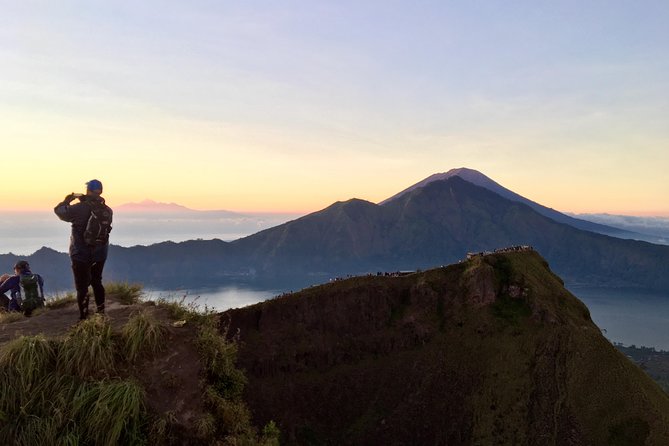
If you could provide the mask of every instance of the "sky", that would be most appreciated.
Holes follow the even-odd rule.
[[[178,203],[196,209],[227,209],[236,211],[311,212],[353,197],[378,202],[432,174],[460,167],[476,169],[506,187],[537,202],[565,212],[669,216],[669,26],[669,2],[663,1],[347,1],[104,1],[0,1],[0,146],[1,150],[0,211],[50,209],[69,192],[83,190],[86,180],[101,179],[109,205],[146,200]]]

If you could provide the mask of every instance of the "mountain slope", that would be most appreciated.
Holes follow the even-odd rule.
[[[382,205],[393,201],[412,191],[425,186],[435,181],[445,180],[456,176],[476,185],[487,189],[507,199],[528,205],[537,212],[558,222],[567,224],[580,229],[621,238],[657,242],[657,237],[650,235],[634,232],[619,228],[572,217],[542,205],[526,198],[504,187],[478,171],[466,168],[456,168],[444,173],[434,174],[378,204]]]
[[[241,269],[262,265],[261,272],[268,274],[302,274],[322,271],[334,275],[342,273],[357,273],[428,268],[457,261],[470,251],[484,251],[512,245],[533,245],[550,261],[554,268],[572,284],[587,283],[591,285],[630,286],[669,289],[669,247],[610,237],[577,229],[542,216],[524,204],[509,200],[455,176],[445,180],[436,181],[407,193],[383,205],[376,205],[360,200],[337,203],[322,211],[230,243],[247,265],[235,265]]]
[[[657,445],[669,443],[669,397],[639,369],[614,348],[591,321],[587,308],[565,289],[537,252],[517,252],[478,257],[463,263],[402,277],[360,277],[325,285],[222,314],[229,319],[228,333],[240,336],[239,360],[249,379],[246,397],[260,424],[274,418],[291,444],[428,444],[443,445],[500,444],[534,445],[539,444],[584,445],[636,444]]]

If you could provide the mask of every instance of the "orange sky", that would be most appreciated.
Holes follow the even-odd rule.
[[[36,9],[23,1],[4,7],[0,40],[0,142],[3,170],[0,180],[0,209],[49,209],[68,192],[82,190],[84,181],[99,177],[110,205],[150,199],[201,209],[310,212],[352,197],[378,202],[431,174],[462,166],[475,169],[521,195],[560,211],[669,216],[669,145],[667,69],[669,50],[668,3],[608,5],[605,11],[595,5],[541,4],[525,1],[509,5],[428,1],[414,6],[398,4],[381,9],[365,2],[331,2],[259,7],[250,1],[233,5],[194,1],[167,5],[150,0],[146,2],[108,2],[80,8],[73,4],[45,4]]]

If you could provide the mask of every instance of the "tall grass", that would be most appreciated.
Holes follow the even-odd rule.
[[[154,353],[160,350],[162,339],[166,332],[165,327],[160,325],[156,319],[146,311],[141,311],[134,314],[124,326],[122,330],[122,337],[125,355],[129,361],[134,361],[144,351]]]
[[[50,339],[42,335],[18,338],[3,345],[0,350],[0,444],[23,445],[107,445],[162,444],[170,441],[173,433],[183,431],[175,428],[177,420],[173,411],[159,417],[149,416],[144,405],[145,393],[136,381],[119,379],[117,370],[129,370],[116,362],[131,363],[143,353],[159,351],[166,329],[146,310],[133,315],[116,336],[108,319],[95,315],[73,327],[63,338]],[[236,366],[237,344],[227,340],[219,328],[219,318],[215,315],[198,311],[192,306],[173,307],[174,314],[188,319],[198,326],[198,346],[205,374],[202,384],[207,410],[194,424],[191,438],[206,444],[236,444],[273,446],[278,445],[279,431],[272,422],[260,432],[251,424],[251,414],[241,396],[247,380]]]
[[[0,351],[0,435],[4,444],[22,445],[137,444],[141,438],[143,390],[133,382],[117,380],[90,381],[92,376],[81,372],[91,369],[91,365],[100,363],[97,358],[89,362],[89,354],[72,355],[72,350],[86,342],[94,342],[94,337],[105,338],[108,328],[91,318],[90,324],[81,324],[69,334],[67,339],[61,341],[51,340],[41,335],[18,338],[4,345]],[[67,368],[59,369],[56,364],[69,364]],[[83,360],[73,360],[74,357],[88,357]],[[64,370],[70,368],[78,370]]]
[[[105,284],[105,290],[107,294],[114,295],[122,304],[129,305],[138,303],[143,295],[143,286],[140,284],[130,284],[126,282],[114,282]]]
[[[141,428],[141,414],[143,406],[144,392],[138,384],[130,381],[103,381],[85,384],[79,388],[72,403],[72,416],[78,423],[84,437],[92,440],[95,445],[113,446],[119,444],[137,444],[142,437]]]
[[[169,317],[174,320],[183,320],[191,322],[200,322],[203,317],[211,312],[206,308],[202,310],[196,299],[187,302],[187,297],[185,294],[183,297],[177,300],[169,299],[161,296],[156,302],[157,305],[167,310]]]
[[[18,382],[21,387],[29,389],[33,384],[38,382],[44,378],[44,374],[55,364],[56,356],[56,344],[42,335],[35,336],[22,336],[13,340],[6,344],[0,353],[0,367],[7,370]]]
[[[95,376],[108,376],[115,371],[115,344],[112,334],[112,327],[108,320],[97,314],[76,325],[68,334],[62,343],[60,354],[58,360],[58,367],[62,372],[80,377]]]

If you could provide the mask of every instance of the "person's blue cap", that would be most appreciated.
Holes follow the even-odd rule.
[[[95,191],[98,190],[102,191],[103,187],[101,182],[96,179],[94,179],[86,183],[87,189],[87,190],[91,191]]]

